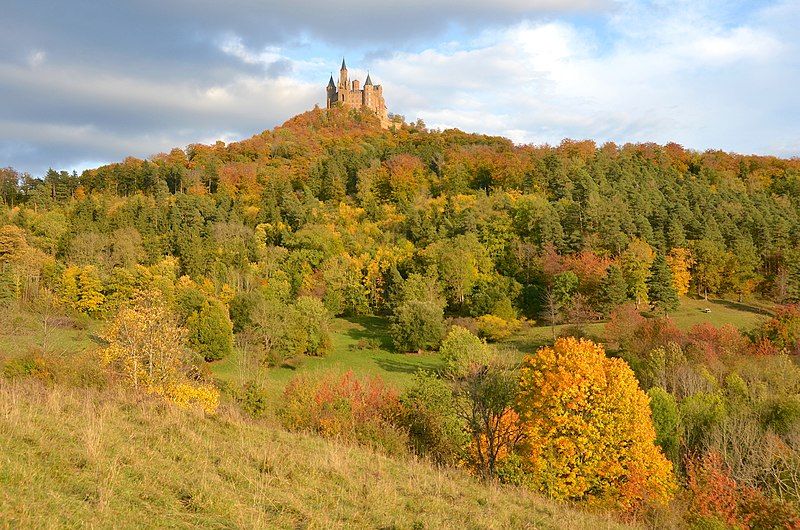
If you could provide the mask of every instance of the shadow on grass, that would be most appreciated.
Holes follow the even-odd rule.
[[[435,363],[429,362],[421,362],[416,360],[413,362],[402,360],[402,354],[397,354],[398,359],[377,359],[376,364],[381,368],[389,372],[393,372],[413,374],[421,370],[428,372],[433,372],[439,368]]]
[[[388,322],[384,317],[370,316],[361,316],[357,317],[348,317],[345,320],[358,326],[348,329],[345,333],[347,336],[355,340],[365,340],[374,341],[382,349],[388,351],[394,351],[391,340],[388,334]]]
[[[734,310],[768,316],[772,316],[771,312],[763,308],[745,303],[720,299],[711,299],[708,301],[716,304],[725,306],[727,308]]]

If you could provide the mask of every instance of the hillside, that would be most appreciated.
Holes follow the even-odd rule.
[[[391,459],[366,448],[329,441],[244,420],[230,410],[208,418],[150,399],[139,399],[117,391],[101,392],[61,387],[46,388],[38,384],[0,381],[0,525],[8,528],[71,527],[116,528],[398,528],[623,528],[607,518],[584,514],[516,488],[480,484],[461,472],[437,469],[420,462]]]
[[[651,526],[797,528],[800,515],[800,160],[687,150],[676,144],[603,144],[565,139],[559,146],[516,145],[507,139],[402,123],[383,130],[372,113],[338,109],[310,111],[242,142],[187,146],[143,160],[131,158],[76,174],[54,171],[37,180],[3,168],[0,210],[0,372],[7,437],[0,486],[15,524],[77,526],[114,520],[216,526],[517,527],[526,522],[561,528],[597,524],[564,507],[604,511]]]

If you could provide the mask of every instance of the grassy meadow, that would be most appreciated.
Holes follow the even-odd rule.
[[[392,459],[370,449],[308,435],[289,433],[266,422],[244,420],[235,409],[224,409],[212,417],[177,408],[160,400],[111,389],[104,391],[43,385],[34,381],[0,380],[0,527],[11,528],[351,528],[415,529],[420,528],[536,528],[605,529],[624,528],[605,515],[581,512],[517,488],[482,483],[457,470],[444,470],[412,459]]]

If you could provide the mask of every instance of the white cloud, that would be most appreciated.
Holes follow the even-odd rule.
[[[45,61],[46,57],[46,52],[39,50],[33,50],[28,56],[27,60],[28,64],[31,68],[35,68],[41,65]]]
[[[411,119],[423,118],[429,126],[441,128],[453,127],[505,135],[521,142],[556,143],[565,137],[591,138],[600,141],[677,141],[694,148],[716,148],[767,153],[790,139],[800,137],[800,125],[786,115],[800,112],[800,95],[789,87],[800,84],[800,71],[790,67],[791,56],[782,41],[786,36],[768,25],[724,25],[723,19],[705,17],[700,4],[663,5],[644,11],[634,7],[616,13],[606,28],[585,28],[566,21],[523,22],[511,27],[487,31],[472,40],[414,53],[398,53],[375,64],[373,78],[384,77],[389,108]]]

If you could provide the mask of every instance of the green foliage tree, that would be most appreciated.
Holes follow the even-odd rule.
[[[214,300],[206,300],[198,311],[191,314],[187,319],[188,339],[189,345],[207,361],[213,361],[221,359],[233,352],[233,327],[226,308],[221,302]]]
[[[615,265],[610,265],[606,275],[601,282],[600,293],[601,306],[604,313],[608,315],[617,307],[628,301],[627,290],[627,285],[621,269]]]
[[[672,272],[666,259],[663,254],[658,254],[652,263],[647,281],[648,298],[653,309],[659,311],[663,311],[665,315],[670,311],[674,311],[679,306],[679,300]]]
[[[485,368],[491,363],[494,354],[493,347],[487,344],[468,330],[459,326],[453,326],[440,346],[440,354],[444,363],[443,373],[445,377],[455,380],[465,379],[475,372]]]

